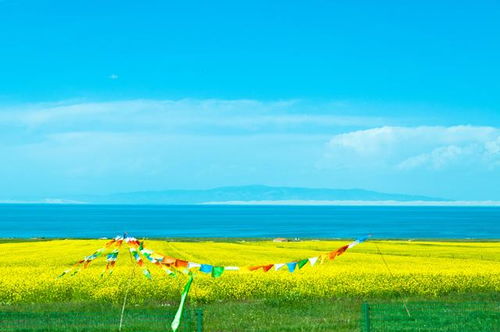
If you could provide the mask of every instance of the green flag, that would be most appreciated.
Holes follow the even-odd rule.
[[[225,267],[220,267],[214,266],[212,270],[212,277],[217,278],[215,277],[219,277],[223,274],[224,268]]]
[[[150,272],[146,267],[143,271],[144,276],[149,279],[152,279],[152,276]]]
[[[308,259],[305,259],[298,261],[297,264],[299,268],[299,269],[303,267],[305,265],[306,265],[309,260]]]
[[[190,289],[191,284],[193,280],[193,277],[191,273],[182,293],[179,307],[171,324],[171,327],[174,332],[177,331],[178,327],[179,327],[182,315],[184,304]]]

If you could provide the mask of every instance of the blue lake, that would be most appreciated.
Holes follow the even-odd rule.
[[[500,207],[387,207],[359,206],[205,206],[201,205],[179,206],[139,205],[54,205],[32,204],[1,204],[0,209],[0,238],[30,238],[34,237],[63,238],[83,238],[110,237],[126,232],[131,235],[139,237],[271,237],[326,238],[353,238],[361,235],[372,234],[374,238],[399,238],[500,239]]]

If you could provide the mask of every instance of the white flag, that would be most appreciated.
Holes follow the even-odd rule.
[[[225,269],[223,270],[230,271],[236,271],[240,269],[239,267],[235,266],[228,266],[223,268]]]
[[[274,266],[276,271],[277,270],[278,270],[286,264],[283,263],[278,263],[280,264],[275,264]]]
[[[201,266],[200,264],[192,262],[188,262],[188,269],[195,268],[197,268]]]
[[[348,247],[349,249],[355,246],[360,243],[358,240],[356,240],[354,241],[348,245]]]
[[[308,259],[310,263],[311,266],[315,266],[313,265],[317,262],[318,258],[319,257],[313,257]]]

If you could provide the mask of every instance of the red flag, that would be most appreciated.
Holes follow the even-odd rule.
[[[268,264],[270,265],[262,266],[262,268],[264,271],[265,272],[269,271],[274,265],[275,264]]]
[[[346,245],[338,249],[337,250],[337,256],[341,255],[342,254],[348,249],[348,245]]]

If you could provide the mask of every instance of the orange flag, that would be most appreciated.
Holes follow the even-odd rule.
[[[254,271],[259,269],[263,267],[264,266],[252,266],[250,267],[247,268],[251,271]]]
[[[329,253],[328,252],[328,257],[331,261],[332,260],[337,256],[341,255],[342,254],[348,249],[348,245],[346,245],[333,251]]]
[[[181,259],[176,259],[175,262],[175,267],[186,267],[187,269],[188,265],[188,261],[180,260]]]
[[[176,260],[176,259],[172,257],[165,256],[163,260],[162,259],[162,263],[169,265],[170,265],[174,264],[175,266]]]
[[[275,264],[268,264],[270,265],[266,265],[252,266],[247,268],[251,271],[255,271],[261,269],[265,272],[269,271],[274,265]]]

